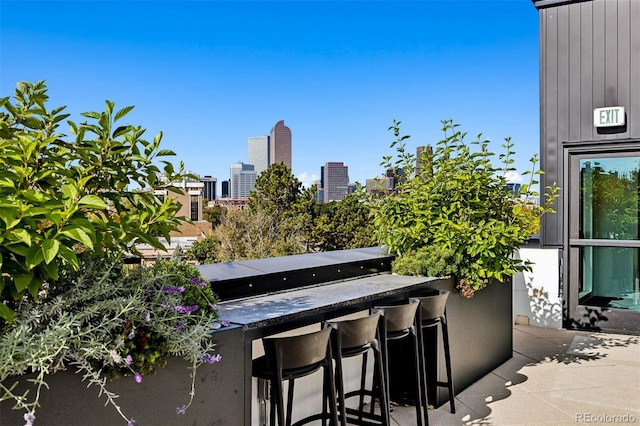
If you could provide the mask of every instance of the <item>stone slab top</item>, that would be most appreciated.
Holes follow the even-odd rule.
[[[404,297],[423,289],[429,289],[428,284],[440,279],[429,277],[401,276],[388,273],[355,278],[342,281],[325,283],[296,289],[223,302],[219,304],[220,318],[242,326],[248,330],[280,325],[288,322],[295,323],[305,322],[305,318],[325,316],[329,319],[332,312],[342,312],[351,308],[367,308],[390,301],[395,297]]]

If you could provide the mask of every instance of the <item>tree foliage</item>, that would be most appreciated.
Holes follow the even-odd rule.
[[[361,190],[344,196],[340,201],[317,204],[315,210],[314,226],[311,233],[312,245],[314,250],[325,251],[370,247],[377,244],[375,237],[371,207],[367,195]]]
[[[116,111],[114,102],[106,101],[105,112],[88,112],[80,114],[88,120],[78,124],[68,120],[70,138],[58,131],[61,122],[69,117],[64,106],[49,110],[47,106],[48,97],[45,82],[34,83],[21,82],[16,85],[13,103],[9,97],[0,98],[0,263],[2,274],[0,282],[0,317],[9,321],[14,315],[11,305],[26,294],[35,298],[45,282],[52,283],[58,280],[60,267],[64,264],[79,267],[77,254],[87,249],[106,257],[126,252],[135,252],[135,243],[147,243],[158,249],[164,249],[159,237],[169,238],[169,232],[175,229],[182,219],[175,216],[180,206],[167,199],[163,202],[146,190],[158,186],[162,174],[171,181],[178,178],[173,166],[162,158],[175,154],[168,150],[160,149],[161,132],[150,141],[143,139],[145,129],[120,122],[133,109],[132,105]],[[155,163],[159,161],[163,166],[163,171]]]

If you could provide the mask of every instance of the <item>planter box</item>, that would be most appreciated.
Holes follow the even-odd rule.
[[[493,283],[478,292],[470,300],[460,296],[454,285],[453,279],[435,281],[429,284],[430,288],[447,290],[451,292],[447,302],[447,312],[451,355],[452,375],[456,394],[460,392],[511,358],[513,349],[512,312],[512,283]],[[398,345],[390,346],[390,387],[392,400],[412,403],[415,399],[413,374],[416,374],[414,365],[393,363],[394,351],[406,351],[411,349]],[[427,353],[428,373],[430,377],[437,375],[438,381],[445,381],[446,375],[444,353],[440,327],[425,331],[425,346]],[[448,402],[448,391],[445,387],[436,388],[431,379],[429,385],[429,402],[436,407]]]
[[[176,414],[176,407],[187,403],[191,386],[189,364],[181,358],[170,358],[166,367],[158,369],[155,374],[144,377],[141,383],[136,383],[132,377],[121,378],[107,384],[107,388],[120,396],[116,400],[125,414],[136,420],[136,426],[189,424],[194,425],[224,425],[235,426],[243,424],[244,400],[238,393],[244,387],[242,372],[235,371],[238,359],[242,359],[244,347],[240,328],[229,327],[215,334],[217,352],[223,355],[222,361],[211,365],[202,365],[197,371],[195,395],[194,401],[184,415]],[[35,425],[122,425],[127,423],[118,414],[112,405],[105,406],[105,396],[98,397],[99,388],[95,386],[87,387],[87,383],[70,366],[70,370],[57,372],[46,379],[51,389],[43,389],[40,400],[41,405],[36,412]],[[4,426],[24,425],[23,410],[12,410],[13,401],[2,401],[0,405],[0,424]],[[20,382],[29,378],[25,375]],[[10,378],[5,385],[13,382]],[[25,389],[22,385],[17,391]]]

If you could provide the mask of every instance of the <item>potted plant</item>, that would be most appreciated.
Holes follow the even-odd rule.
[[[537,157],[531,158],[532,170],[522,174],[529,175],[530,183],[517,186],[508,184],[507,177],[513,170],[513,143],[506,137],[504,146],[505,152],[497,156],[489,150],[489,142],[480,136],[470,144],[465,141],[466,135],[450,120],[444,120],[442,129],[445,136],[433,147],[426,147],[419,156],[408,152],[406,146],[408,135],[401,135],[398,121],[390,127],[396,139],[391,145],[397,154],[384,157],[382,165],[395,172],[396,186],[391,194],[373,201],[375,227],[380,241],[395,257],[391,271],[401,274],[444,277],[430,286],[433,290],[450,290],[453,294],[447,301],[447,308],[454,387],[460,391],[504,362],[512,356],[512,299],[511,278],[516,272],[529,269],[531,264],[514,256],[514,252],[537,231],[541,215],[553,212],[551,205],[559,191],[555,185],[546,189],[544,199],[537,203],[536,176],[543,172],[536,169]],[[425,337],[431,373],[441,382],[447,377],[442,358],[442,341],[434,334]],[[442,387],[429,394],[433,404],[439,405],[447,401],[448,395]],[[394,371],[392,375],[400,385],[406,372]],[[452,297],[457,292],[463,297]]]
[[[123,256],[136,252],[136,243],[146,243],[157,249],[165,248],[160,236],[167,238],[186,219],[176,216],[180,206],[170,199],[160,200],[152,191],[162,180],[170,182],[180,177],[182,168],[176,173],[172,165],[165,161],[162,173],[155,162],[173,152],[159,149],[161,133],[151,141],[143,140],[144,128],[119,123],[133,107],[115,110],[113,102],[106,101],[106,111],[83,113],[94,122],[68,123],[73,137],[70,141],[56,129],[69,114],[63,114],[64,107],[47,110],[47,89],[44,82],[31,83],[23,82],[17,85],[13,104],[8,97],[0,99],[0,227],[0,401],[8,422],[7,406],[23,411],[25,423],[31,426],[50,381],[63,370],[72,369],[80,374],[76,379],[99,388],[98,395],[114,408],[125,423],[135,422],[129,413],[125,413],[110,385],[124,380],[139,384],[171,355],[183,357],[189,369],[183,372],[191,383],[187,399],[178,404],[177,413],[184,414],[194,398],[196,371],[201,365],[221,361],[210,336],[218,326],[217,299],[195,268],[177,261],[158,261],[153,266],[129,269],[123,265]],[[62,387],[62,395],[72,389]]]

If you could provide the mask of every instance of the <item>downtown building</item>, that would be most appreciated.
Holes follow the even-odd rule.
[[[284,124],[284,120],[280,120],[271,130],[269,141],[269,165],[273,164],[284,163],[291,171],[292,167],[292,139],[291,130]]]
[[[340,201],[345,195],[349,194],[349,183],[348,166],[345,166],[343,162],[327,162],[325,165],[321,167],[321,178],[322,202]]]
[[[250,194],[255,188],[255,184],[257,176],[254,165],[240,162],[231,164],[230,171],[230,180],[229,184],[230,196],[231,199],[242,199],[249,198]]]

